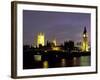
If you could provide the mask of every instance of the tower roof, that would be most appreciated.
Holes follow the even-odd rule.
[[[87,33],[86,27],[85,25],[83,34],[86,33]]]

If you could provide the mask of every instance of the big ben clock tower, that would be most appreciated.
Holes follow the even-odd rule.
[[[88,36],[87,31],[85,26],[84,29],[83,34],[82,47],[82,51],[87,52],[88,50]]]

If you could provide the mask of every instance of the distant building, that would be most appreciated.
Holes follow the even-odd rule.
[[[88,36],[87,31],[85,26],[84,28],[83,36],[82,45],[82,51],[88,51],[89,50],[88,41]]]
[[[64,44],[64,49],[67,50],[73,50],[75,46],[74,43],[74,41],[68,40],[70,41],[65,41]]]
[[[54,45],[55,46],[57,46],[57,43],[55,38],[52,42]]]
[[[80,40],[79,42],[75,42],[75,48],[74,46],[75,50],[80,51],[82,50],[82,44],[81,46],[82,42]]]
[[[43,32],[39,32],[41,33],[38,33],[37,38],[37,47],[41,46],[39,45],[44,46],[45,44],[45,37]]]

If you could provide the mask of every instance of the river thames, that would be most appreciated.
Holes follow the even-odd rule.
[[[59,60],[58,56],[55,57],[55,58],[52,59],[48,59],[48,60],[41,60],[40,58],[42,57],[39,58],[39,55],[37,61],[33,61],[33,64],[30,67],[27,68],[26,69],[36,69],[37,68],[38,69],[38,68],[77,67],[78,66],[78,67],[81,67],[81,66],[90,66],[91,65],[91,59],[90,56],[70,57],[69,58],[60,58]],[[25,69],[25,68],[24,69]]]

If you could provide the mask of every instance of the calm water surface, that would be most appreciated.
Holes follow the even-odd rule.
[[[90,66],[91,65],[90,62],[91,64],[90,57],[91,56],[82,56],[80,57],[65,58],[59,58],[61,59],[57,58],[49,60],[36,61],[34,65],[34,68],[48,68],[61,67],[69,67],[82,66]]]

